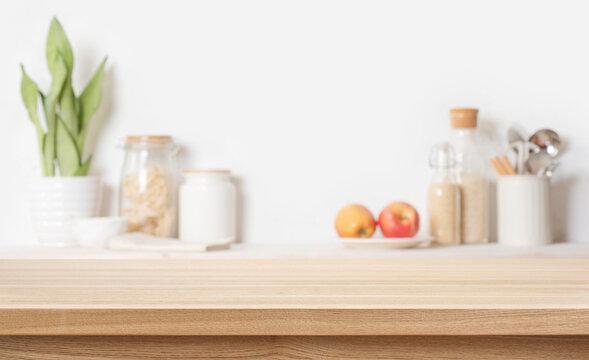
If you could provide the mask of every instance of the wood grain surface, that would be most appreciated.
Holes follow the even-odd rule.
[[[111,359],[123,360],[168,359],[182,360],[189,359],[274,359],[328,359],[332,360],[367,359],[421,359],[425,360],[454,359],[502,359],[517,360],[528,359],[541,360],[550,359],[585,360],[589,351],[589,337],[449,337],[445,336],[427,337],[410,336],[390,337],[363,336],[341,337],[295,337],[291,336],[265,337],[250,336],[238,337],[90,337],[56,337],[36,336],[34,337],[0,337],[0,358],[16,360],[88,360]]]
[[[431,260],[423,259],[401,260],[269,260],[0,260],[0,335],[589,335],[589,259],[523,259]]]

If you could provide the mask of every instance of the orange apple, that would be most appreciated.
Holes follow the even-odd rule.
[[[419,216],[417,210],[409,204],[404,202],[393,202],[386,206],[379,215],[379,222],[383,235],[388,238],[395,238],[412,237],[416,235],[419,229]]]
[[[372,236],[376,228],[376,222],[371,212],[365,206],[354,204],[343,207],[338,213],[335,222],[335,228],[340,237],[349,238],[367,238]]]

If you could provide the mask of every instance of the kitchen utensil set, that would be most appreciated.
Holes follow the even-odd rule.
[[[526,141],[522,132],[513,127],[509,127],[507,134],[507,138],[509,143],[510,149],[514,151],[516,155],[516,164],[513,168],[506,156],[492,158],[490,162],[495,171],[499,175],[525,175],[527,174],[550,177],[559,164],[557,157],[562,153],[562,143],[560,137],[555,131],[548,129],[542,129],[537,131]]]
[[[548,129],[542,129],[535,132],[527,141],[520,131],[512,127],[508,131],[507,136],[510,147],[516,154],[516,169],[512,167],[506,156],[495,157],[489,161],[498,175],[519,175],[517,176],[500,176],[497,182],[497,200],[498,240],[500,244],[514,246],[533,246],[551,243],[550,210],[550,178],[559,164],[558,156],[562,153],[562,143],[560,137],[555,131]]]

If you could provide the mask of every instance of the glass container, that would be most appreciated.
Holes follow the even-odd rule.
[[[461,242],[467,244],[486,243],[488,238],[487,233],[487,176],[486,178],[488,160],[484,153],[484,143],[477,131],[477,109],[450,109],[452,131],[450,144],[454,147],[456,154],[456,173],[461,192]]]
[[[128,232],[140,232],[161,237],[171,237],[175,236],[177,220],[177,182],[178,176],[175,158],[178,148],[170,136],[128,136],[122,147],[125,151],[124,163],[121,174],[119,203],[120,215],[129,220]]]
[[[450,144],[446,143],[442,143],[434,146],[431,151],[430,156],[430,165],[434,170],[429,189],[429,209],[430,233],[434,238],[435,242],[440,245],[456,245],[460,243],[460,226],[461,216],[460,189],[456,179],[454,168],[456,163],[454,150]]]

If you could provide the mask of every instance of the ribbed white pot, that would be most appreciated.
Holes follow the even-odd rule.
[[[100,178],[92,176],[83,177],[43,177],[33,182],[30,187],[30,206],[33,228],[40,242],[45,245],[54,246],[70,246],[76,244],[72,229],[72,219],[78,217],[91,217],[97,215],[101,195]]]

